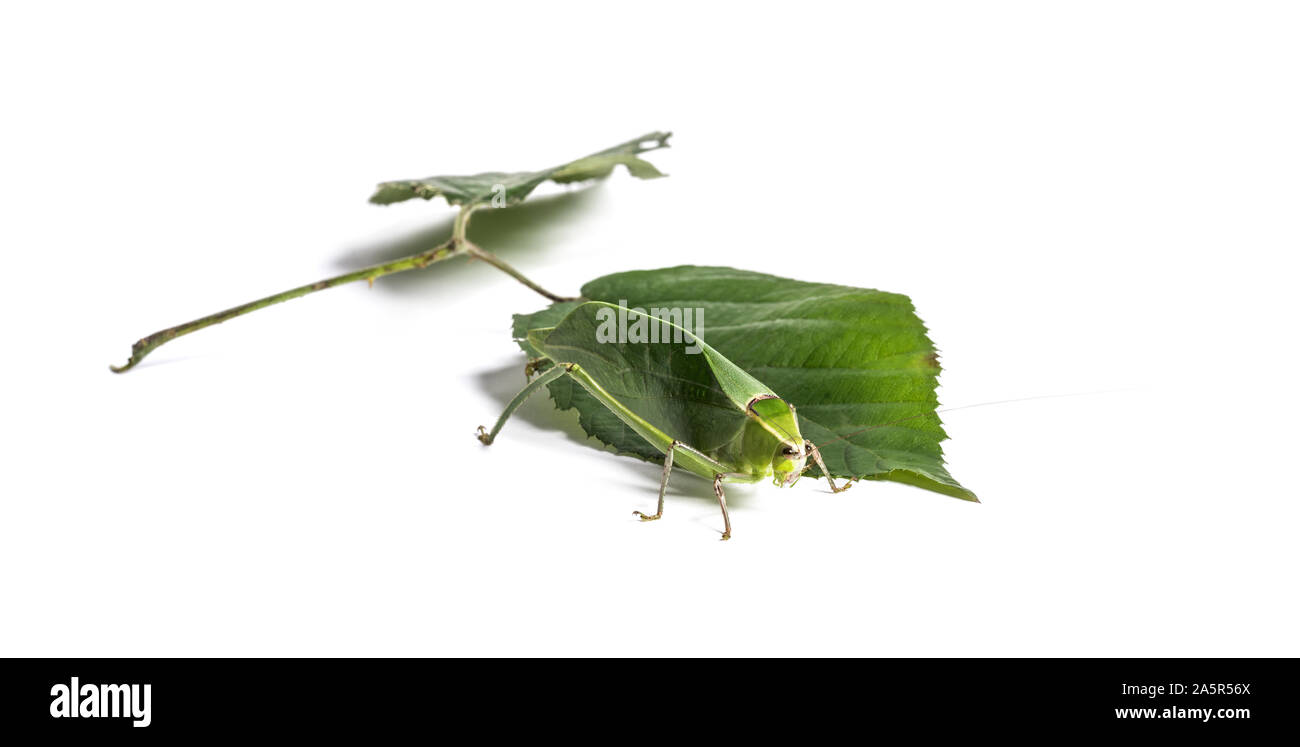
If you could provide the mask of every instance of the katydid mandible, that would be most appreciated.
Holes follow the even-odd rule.
[[[667,481],[675,466],[711,481],[724,519],[723,541],[732,536],[723,483],[755,483],[770,477],[777,486],[791,487],[815,462],[836,493],[848,488],[851,482],[837,487],[814,444],[801,436],[796,409],[765,385],[684,328],[669,321],[604,302],[587,302],[576,307],[555,327],[529,330],[528,342],[544,356],[529,363],[529,371],[544,370],[513,398],[490,432],[480,426],[478,438],[490,445],[510,416],[536,390],[562,376],[570,376],[620,420],[665,456],[657,508],[653,515],[633,512],[646,522],[662,518]],[[615,313],[625,314],[628,321],[659,326],[653,342],[603,341],[599,327]]]

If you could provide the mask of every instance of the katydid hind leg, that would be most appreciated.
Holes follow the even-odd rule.
[[[666,490],[674,459],[674,453],[679,444],[674,440],[666,453],[665,458],[660,489],[658,497],[657,512],[653,515],[647,515],[639,511],[632,512],[643,521],[651,521],[660,519],[663,514]]]
[[[490,432],[483,426],[478,427],[477,438],[485,445],[490,445],[512,414],[538,389],[561,376],[567,372],[565,367],[556,365],[525,386],[509,403]]]

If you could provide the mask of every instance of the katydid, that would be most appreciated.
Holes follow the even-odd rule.
[[[909,298],[904,295],[851,286],[802,281],[728,267],[682,266],[614,273],[586,282],[579,291],[583,301],[603,301],[665,318],[697,331],[715,351],[760,381],[797,408],[800,434],[815,444],[834,478],[899,482],[964,500],[976,500],[975,494],[953,478],[944,464],[941,442],[948,438],[937,415],[939,364],[937,350]],[[631,429],[569,376],[548,383],[548,395],[560,410],[577,412],[581,429],[617,453],[661,464],[664,454]],[[565,302],[531,313],[515,314],[511,335],[529,359],[543,356],[526,340],[529,329],[554,327],[581,302]],[[816,478],[822,471],[815,466],[806,474]],[[704,326],[699,323],[700,312],[708,318]]]
[[[648,522],[662,518],[668,480],[674,465],[711,481],[724,521],[723,541],[732,536],[723,483],[754,483],[770,477],[780,487],[791,487],[815,462],[837,493],[852,484],[835,485],[816,446],[801,435],[796,409],[761,382],[681,326],[667,320],[605,302],[589,302],[578,305],[555,327],[529,330],[528,343],[543,356],[529,363],[529,370],[545,370],[514,397],[490,432],[480,426],[478,438],[490,445],[513,412],[537,389],[565,375],[573,379],[627,426],[663,454],[663,469],[656,514],[633,513]],[[663,334],[638,342],[602,339],[599,326],[615,312],[632,322],[658,326]]]

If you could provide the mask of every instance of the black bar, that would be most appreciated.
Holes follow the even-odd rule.
[[[1300,707],[1293,660],[981,659],[945,660],[667,660],[619,661],[171,659],[10,659],[0,677],[0,734],[31,732],[41,736],[94,737],[111,734],[134,739],[282,734],[307,735],[440,733],[463,727],[498,738],[513,732],[536,739],[559,728],[569,735],[630,727],[643,735],[701,719],[717,726],[716,736],[783,727],[803,729],[809,737],[848,727],[863,738],[884,736],[882,729],[902,728],[914,735],[945,733],[970,736],[1005,729],[1056,735],[1148,733],[1233,735],[1262,730],[1294,731]],[[70,715],[72,702],[56,703],[76,679],[84,715]],[[126,707],[131,697],[141,707],[146,683],[149,687],[148,727]],[[110,700],[119,703],[119,716],[92,715]],[[137,685],[133,691],[99,686]],[[678,736],[710,736],[691,730]]]

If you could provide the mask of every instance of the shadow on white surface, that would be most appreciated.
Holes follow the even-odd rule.
[[[561,226],[574,223],[600,201],[597,195],[600,183],[592,186],[534,199],[505,209],[486,209],[474,212],[467,235],[473,242],[513,264],[522,257],[536,262],[562,238]],[[334,264],[340,271],[351,271],[405,257],[431,248],[447,240],[451,235],[454,212],[447,211],[444,217],[426,226],[396,238],[354,247],[335,259]],[[452,260],[425,269],[387,276],[374,287],[385,292],[400,294],[428,293],[437,286],[450,287],[472,281],[472,275],[486,270],[470,261]],[[577,288],[558,288],[555,293],[577,293]]]

